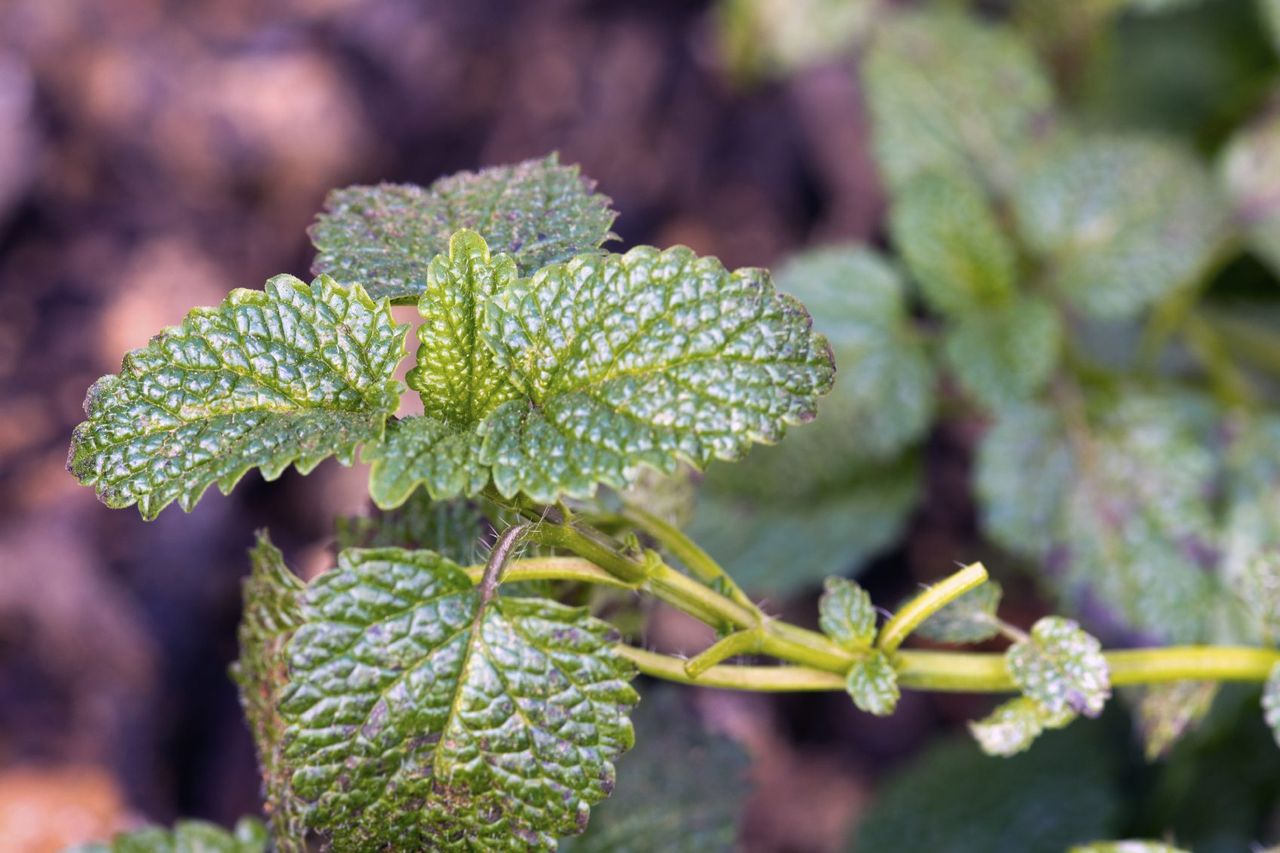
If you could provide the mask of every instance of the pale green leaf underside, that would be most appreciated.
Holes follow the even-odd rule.
[[[1001,704],[986,718],[968,723],[970,731],[984,753],[994,756],[1007,757],[1025,751],[1044,730],[1064,727],[1076,717],[1075,711],[1068,710],[1057,714],[1048,713],[1036,700],[1022,696]]]
[[[999,582],[989,581],[965,593],[930,616],[916,629],[916,633],[928,639],[949,643],[977,643],[991,638],[999,633],[999,624],[995,616],[1003,592]]]
[[[683,247],[662,251],[645,246],[621,255],[587,255],[544,268],[529,279],[513,280],[508,259],[488,255],[480,238],[464,232],[452,238],[449,259],[441,259],[429,280],[429,292],[420,305],[426,330],[411,383],[423,393],[425,414],[393,425],[383,446],[373,451],[373,496],[381,506],[393,506],[421,483],[437,498],[474,494],[491,478],[502,495],[524,494],[539,502],[594,495],[598,483],[625,489],[645,466],[670,473],[681,459],[702,468],[714,458],[737,459],[752,442],[775,442],[788,425],[813,418],[816,397],[829,389],[834,371],[827,342],[810,328],[810,317],[798,302],[775,291],[766,274],[758,270],[727,271],[715,259],[698,257]],[[433,389],[461,369],[467,377],[446,398],[470,400],[466,408],[446,405]],[[480,308],[487,309],[477,336]]]
[[[336,849],[553,849],[555,837],[582,831],[591,805],[607,797],[614,780],[613,761],[634,739],[625,711],[637,698],[628,683],[634,669],[611,649],[610,627],[581,610],[538,599],[498,597],[485,604],[458,566],[430,552],[382,549],[343,551],[337,568],[319,577],[305,593],[305,622],[288,646],[292,680],[281,709],[289,724],[287,758],[297,767],[293,789],[308,805],[308,827],[329,836]]]
[[[1013,644],[1005,655],[1011,676],[1026,696],[1036,701],[1050,716],[1072,711],[1093,717],[1099,714],[1110,695],[1110,684],[1108,668],[1098,640],[1085,632],[1072,620],[1053,616],[1040,618],[1033,627],[1029,638]]]
[[[273,546],[264,532],[260,532],[257,545],[251,552],[252,573],[243,583],[244,608],[238,632],[239,658],[230,670],[238,688],[241,705],[254,738],[263,784],[266,812],[272,824],[276,848],[281,853],[304,851],[304,829],[299,806],[290,789],[291,770],[283,758],[285,726],[277,707],[288,679],[285,644],[302,622],[301,601],[304,583],[285,566],[281,552]]]
[[[868,648],[876,637],[876,611],[868,593],[856,583],[840,577],[830,577],[825,581],[823,594],[819,600],[819,624],[823,633],[842,646],[848,649]]]
[[[879,716],[891,715],[900,696],[896,671],[886,655],[878,649],[854,662],[846,677],[846,690],[859,710]]]
[[[323,276],[309,286],[290,276],[276,276],[260,291],[237,289],[217,308],[194,309],[181,324],[157,336],[147,347],[126,355],[120,374],[101,378],[90,390],[84,406],[88,419],[75,429],[67,467],[83,483],[94,486],[105,504],[117,508],[137,503],[144,518],[152,518],[174,500],[188,511],[212,483],[226,493],[250,468],[259,467],[267,479],[274,479],[292,462],[304,474],[329,455],[349,464],[359,444],[381,438],[387,416],[395,410],[401,385],[392,376],[402,355],[405,327],[396,324],[386,303],[376,303],[358,286],[346,288]]]
[[[266,829],[257,819],[243,817],[230,832],[212,823],[196,820],[179,821],[172,831],[154,826],[117,835],[111,842],[86,844],[67,849],[66,853],[265,853],[270,847]]]
[[[424,289],[430,261],[447,250],[450,235],[463,228],[479,232],[496,252],[510,253],[523,274],[595,249],[612,236],[610,229],[615,217],[607,197],[593,192],[594,183],[581,176],[576,166],[561,166],[555,154],[546,158],[451,175],[425,188],[409,185],[354,186],[332,192],[309,233],[318,251],[312,272],[328,274],[342,282],[362,282],[372,295],[404,302],[417,297]]]

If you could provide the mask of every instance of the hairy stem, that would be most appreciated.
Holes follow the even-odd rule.
[[[906,604],[891,618],[886,622],[879,633],[878,646],[886,652],[894,652],[901,644],[920,624],[947,604],[986,581],[988,575],[982,563],[974,563],[926,589]]]
[[[762,630],[758,627],[732,633],[724,637],[693,658],[685,662],[686,673],[695,679],[712,667],[736,656],[759,652],[763,644],[764,635]]]

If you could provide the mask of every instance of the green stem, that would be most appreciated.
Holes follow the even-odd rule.
[[[955,599],[986,581],[988,574],[981,563],[974,563],[926,589],[902,607],[881,629],[877,644],[884,652],[893,653],[909,635],[927,618]]]
[[[510,561],[503,575],[503,582],[508,583],[524,581],[563,581],[587,583],[634,590],[638,587],[604,571],[590,561],[576,557],[540,557]],[[486,565],[476,565],[464,569],[474,584],[480,584],[486,569]]]
[[[642,673],[674,682],[708,687],[767,692],[844,690],[845,679],[838,674],[797,666],[712,666],[696,678],[686,673],[684,661],[664,655],[624,645],[614,647],[623,656],[632,661]]]
[[[763,644],[764,635],[761,629],[758,627],[732,633],[724,637],[685,663],[685,672],[695,679],[712,667],[736,656],[759,652]]]

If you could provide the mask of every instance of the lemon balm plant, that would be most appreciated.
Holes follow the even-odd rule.
[[[206,835],[227,850],[301,850],[548,849],[588,828],[592,808],[610,795],[619,759],[632,747],[636,673],[693,685],[756,691],[845,691],[863,712],[891,714],[903,689],[1015,693],[971,730],[986,751],[1005,756],[1024,750],[1040,732],[1101,711],[1114,686],[1269,678],[1280,654],[1262,646],[1176,646],[1106,651],[1071,619],[1050,616],[1020,628],[998,617],[999,590],[977,563],[937,582],[882,622],[864,589],[839,575],[827,579],[816,631],[777,619],[667,513],[663,486],[716,460],[737,460],[754,445],[802,438],[824,395],[845,379],[802,303],[777,289],[763,269],[730,270],[685,248],[607,251],[614,214],[588,181],[553,157],[446,178],[429,187],[357,187],[334,192],[311,232],[318,250],[313,283],[278,275],[261,290],[236,290],[219,307],[196,309],[91,387],[68,460],[70,471],[112,507],[136,506],[149,519],[173,502],[189,510],[214,483],[225,493],[252,467],[271,480],[292,465],[305,474],[326,458],[370,461],[369,494],[383,513],[346,524],[336,566],[305,585],[263,533],[253,551],[234,675],[259,752],[269,829],[247,823],[230,836],[198,823],[117,841],[118,849],[168,849]],[[561,602],[563,589],[587,585],[654,598],[715,628],[718,640],[687,660],[645,650],[586,608]],[[872,270],[839,283],[855,303],[879,292],[890,342],[906,316]],[[392,317],[392,304],[418,306],[417,351],[404,385],[395,378],[410,330]],[[1008,639],[1004,653],[906,649],[902,643],[918,632],[944,644]],[[945,198],[937,209],[959,219],[952,234],[985,232]],[[1272,723],[1280,716],[1280,679],[1273,677],[1265,702]],[[395,417],[404,393],[420,397],[423,414]],[[773,666],[732,663],[743,655],[771,658]]]

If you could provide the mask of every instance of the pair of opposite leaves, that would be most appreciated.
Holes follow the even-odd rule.
[[[182,323],[126,357],[120,374],[104,377],[89,390],[85,420],[75,431],[68,468],[112,507],[137,503],[144,517],[153,517],[172,500],[189,510],[211,483],[227,492],[251,466],[272,480],[293,462],[304,474],[330,454],[349,464],[360,444],[373,464],[370,491],[379,506],[396,506],[421,484],[437,499],[476,494],[491,481],[502,494],[549,502],[563,496],[589,497],[598,482],[624,488],[643,464],[669,472],[680,458],[703,467],[713,458],[739,458],[753,441],[776,442],[789,424],[812,418],[816,398],[830,388],[834,370],[829,347],[797,300],[775,291],[766,272],[750,269],[729,272],[714,258],[699,258],[689,249],[640,247],[623,254],[586,253],[521,278],[510,256],[492,255],[480,234],[462,229],[430,263],[419,303],[421,348],[406,381],[422,398],[424,415],[391,420],[403,388],[393,374],[403,355],[404,327],[393,320],[388,300],[373,301],[359,284],[344,286],[323,275],[309,286],[292,276],[273,277],[262,291],[236,290],[216,309],[194,309]]]

